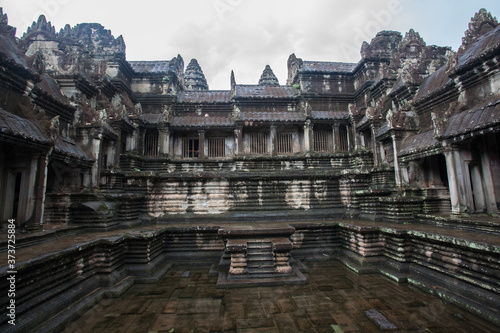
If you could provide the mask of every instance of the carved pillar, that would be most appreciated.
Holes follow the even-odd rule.
[[[276,140],[277,136],[276,131],[276,127],[274,124],[270,126],[270,151],[272,156],[276,155]]]
[[[137,152],[137,144],[139,135],[139,131],[137,130],[138,129],[134,130],[130,138],[130,142],[128,147],[127,148],[128,151],[133,151]]]
[[[351,142],[352,140],[351,135],[351,131],[349,130],[350,126],[349,125],[345,125],[347,134],[347,151],[349,152],[351,149]]]
[[[169,155],[170,151],[170,132],[168,128],[160,128],[159,131],[159,153],[165,155]]]
[[[376,168],[379,164],[379,155],[377,147],[376,137],[376,133],[375,126],[372,124],[370,127],[370,131],[372,138],[372,148],[374,161],[374,165]]]
[[[498,210],[496,202],[496,197],[494,187],[494,183],[493,176],[491,168],[491,161],[490,154],[488,149],[486,149],[487,145],[484,145],[482,148],[480,153],[481,157],[481,170],[482,178],[482,183],[484,187],[484,194],[485,198],[486,210],[488,213],[497,214]]]
[[[102,142],[102,133],[98,132],[100,133],[95,133],[91,134],[91,155],[96,159],[92,167],[91,176],[91,185],[96,188],[99,184],[99,178],[101,170]]]
[[[204,159],[205,157],[205,132],[204,130],[200,130],[198,131],[199,145],[199,155],[198,155],[200,159]]]
[[[337,148],[339,144],[338,143],[339,128],[339,124],[335,124],[333,125],[332,126],[332,151],[335,152],[336,152],[338,148]]]
[[[40,154],[37,165],[37,169],[35,187],[35,194],[34,211],[33,218],[29,222],[27,228],[33,230],[39,229],[43,226],[44,205],[46,188],[47,182],[48,162],[48,158],[51,153],[53,149],[52,147],[46,154]]]
[[[115,141],[111,141],[108,146],[108,152],[107,150],[108,158],[108,166],[109,166],[113,167],[118,165],[119,161],[119,159],[118,161],[119,156],[116,151],[117,149],[117,142]]]
[[[401,187],[402,183],[401,178],[400,168],[398,156],[398,144],[397,140],[398,140],[395,134],[392,134],[391,136],[393,144],[394,158],[394,165],[395,179],[396,187]]]
[[[305,122],[304,127],[304,151],[306,152],[310,152],[312,147],[311,133],[311,129],[312,125],[310,120],[308,118]]]
[[[242,155],[243,153],[243,143],[242,126],[238,126],[238,127],[234,129],[235,141],[235,147],[234,149],[235,155]]]
[[[452,147],[448,147],[444,152],[446,163],[447,172],[451,205],[452,210],[451,211],[452,214],[459,214],[465,210],[464,199],[460,194],[460,190],[458,180],[459,176],[456,169],[455,157],[454,153],[455,153],[456,148]]]
[[[409,166],[407,162],[405,163],[400,162],[400,168],[401,180],[402,184],[407,185],[405,186],[409,185],[410,181],[409,178],[409,174],[408,170]]]

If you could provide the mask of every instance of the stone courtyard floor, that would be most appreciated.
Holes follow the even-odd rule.
[[[375,309],[397,328],[392,330],[399,332],[499,332],[500,328],[450,304],[403,284],[399,285],[378,274],[356,274],[334,260],[306,261],[308,285],[294,286],[216,289],[217,277],[209,276],[210,265],[193,265],[177,263],[157,284],[135,284],[119,298],[105,298],[65,329],[66,333],[87,332],[121,333],[142,332],[341,332],[386,332],[369,319],[365,311]]]

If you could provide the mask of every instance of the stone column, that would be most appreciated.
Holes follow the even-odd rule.
[[[483,147],[481,150],[481,171],[483,179],[482,183],[484,187],[484,191],[486,208],[487,212],[491,214],[498,214],[498,210],[496,202],[496,197],[494,187],[493,174],[491,168],[491,159],[488,150]]]
[[[400,163],[400,171],[402,184],[407,185],[409,185],[408,163]]]
[[[139,134],[139,130],[135,129],[132,134],[130,138],[129,146],[127,148],[128,151],[133,151],[137,152],[137,147],[138,149],[137,143]]]
[[[454,146],[452,150],[453,160],[456,176],[456,180],[458,188],[458,197],[460,205],[460,213],[464,213],[473,206],[472,192],[471,191],[470,186],[466,186],[466,179],[469,180],[470,185],[470,176],[465,168],[465,164],[462,157],[461,151]]]
[[[112,166],[113,167],[118,165],[119,163],[119,154],[116,153],[117,149],[117,142],[115,141],[111,141],[108,146],[108,152],[107,150],[108,158],[108,166]]]
[[[102,133],[88,133],[91,137],[91,156],[94,156],[95,161],[92,167],[91,174],[91,185],[96,188],[99,184],[99,177],[101,169],[101,161],[102,137]]]
[[[170,132],[168,128],[160,128],[159,131],[159,153],[163,155],[169,155],[170,151]]]
[[[200,159],[204,159],[205,157],[205,132],[204,130],[200,130],[198,131],[199,145],[199,157]]]
[[[460,214],[462,211],[460,200],[459,188],[457,179],[457,175],[455,167],[454,156],[454,151],[453,153],[454,148],[448,147],[444,152],[446,163],[447,172],[449,188],[450,197],[451,205],[451,214]]]
[[[276,142],[277,136],[276,131],[276,127],[274,124],[270,126],[270,151],[272,156],[276,155]]]
[[[235,141],[235,150],[234,148],[235,155],[242,155],[243,153],[243,141],[242,130],[242,126],[238,126],[238,127],[234,129]]]
[[[351,149],[351,140],[352,142],[351,135],[351,130],[350,132],[349,127],[348,125],[344,125],[346,126],[346,130],[347,136],[346,134],[347,140],[347,151],[349,152]]]
[[[310,152],[311,150],[312,145],[311,142],[311,127],[312,125],[310,120],[309,119],[305,121],[304,128],[304,151],[306,152]]]
[[[397,139],[395,134],[392,134],[391,136],[393,144],[393,150],[394,162],[393,160],[394,165],[395,179],[396,187],[401,187],[402,183],[401,178],[400,167],[398,157],[398,146]]]
[[[374,161],[374,165],[376,168],[379,164],[379,156],[377,146],[376,138],[375,125],[374,127],[373,124],[370,127],[370,131],[372,138],[372,148]]]
[[[35,193],[34,212],[33,217],[28,224],[27,228],[33,230],[40,229],[43,224],[44,209],[44,205],[46,190],[47,181],[48,163],[48,159],[53,149],[53,147],[45,154],[40,154],[37,165],[37,172],[35,189]]]
[[[332,124],[332,151],[335,152],[337,151],[338,147],[338,138],[337,138],[339,134],[339,126],[338,124],[334,124],[333,126]]]

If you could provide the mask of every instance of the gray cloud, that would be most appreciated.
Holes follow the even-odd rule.
[[[414,27],[429,44],[450,45],[457,49],[471,16],[483,6],[496,15],[497,3],[493,0],[479,0],[472,2],[464,0],[453,1],[453,7],[447,2],[404,0],[364,0],[360,1],[320,0],[303,1],[295,0],[225,0],[143,1],[91,0],[84,2],[65,0],[4,0],[2,5],[9,16],[9,23],[17,27],[19,36],[26,30],[28,25],[42,13],[59,29],[67,23],[73,25],[83,22],[99,22],[112,31],[115,36],[123,35],[127,46],[127,59],[132,60],[164,60],[181,54],[187,64],[191,58],[196,58],[202,67],[211,89],[229,89],[230,72],[234,69],[237,83],[256,84],[266,64],[272,67],[281,84],[285,84],[287,75],[286,61],[291,52],[306,60],[357,62],[362,41],[370,41],[379,30],[396,30],[404,33]]]

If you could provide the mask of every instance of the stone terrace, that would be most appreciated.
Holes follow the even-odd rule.
[[[484,331],[494,331],[493,327],[500,324],[498,289],[500,241],[497,234],[416,223],[395,225],[390,223],[352,220],[289,222],[297,230],[291,238],[294,245],[292,255],[306,263],[308,284],[300,286],[241,288],[230,290],[217,289],[216,264],[224,251],[224,244],[218,233],[219,227],[233,227],[245,223],[198,223],[176,223],[160,224],[97,233],[77,233],[72,229],[55,230],[51,232],[24,235],[20,234],[16,253],[18,316],[18,326],[27,330],[48,331],[72,330],[75,326],[67,326],[76,319],[83,331],[123,331],[122,324],[131,331],[191,331],[221,330],[242,332],[249,331],[318,332],[338,330],[368,332],[378,331],[363,311],[375,309],[403,331],[467,331],[468,327],[484,327]],[[0,256],[0,277],[3,284],[7,273],[6,256]],[[426,291],[426,295],[407,289],[406,285]],[[9,327],[2,321],[2,331],[9,332]],[[437,305],[444,316],[435,316]],[[90,316],[95,319],[84,325]],[[253,317],[266,318],[256,322]]]

